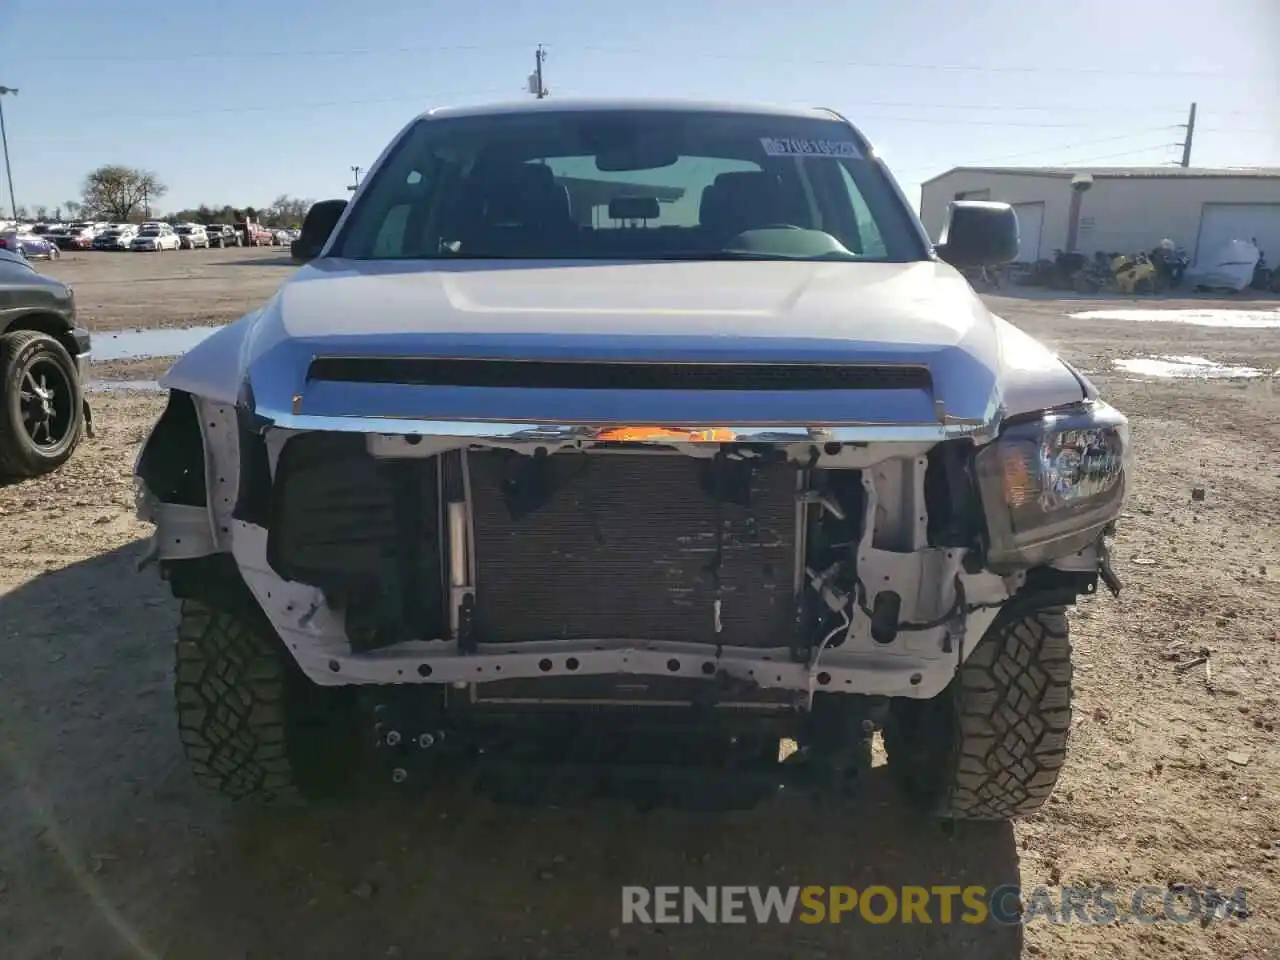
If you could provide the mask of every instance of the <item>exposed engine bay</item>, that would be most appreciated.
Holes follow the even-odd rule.
[[[843,754],[862,749],[891,697],[930,699],[943,690],[1005,604],[1024,590],[1092,593],[1104,559],[1093,545],[1048,567],[994,572],[985,561],[983,519],[972,440],[866,443],[745,443],[699,435],[575,441],[542,437],[483,444],[446,437],[248,429],[236,408],[176,393],[138,462],[140,515],[158,524],[152,552],[177,595],[205,600],[233,581],[264,615],[306,678],[319,686],[359,688],[396,781],[418,766],[450,762],[458,750],[485,757],[491,792],[524,795],[529,765],[570,778],[576,757],[590,783],[603,765],[695,803],[736,804],[773,788],[779,738],[791,737],[832,761],[804,768],[839,772],[859,765]],[[726,765],[739,766],[749,785],[729,799],[712,799]]]
[[[167,420],[201,430],[208,503],[197,505],[163,489],[165,470],[140,460],[140,475],[159,478],[144,491],[142,513],[158,522],[157,554],[163,562],[226,553],[307,677],[320,684],[427,683],[518,701],[662,699],[656,681],[722,679],[751,692],[746,701],[809,703],[815,691],[928,698],[944,687],[964,655],[965,636],[980,636],[999,608],[1026,581],[1026,571],[994,572],[982,565],[982,509],[973,473],[973,441],[796,444],[608,439],[590,443],[532,439],[484,444],[447,438],[244,429],[234,408],[175,393]],[[1083,553],[1076,564],[1084,581],[1096,576],[1097,558]],[[572,694],[552,694],[551,679],[572,680]],[[161,422],[152,447],[161,450],[168,427]]]

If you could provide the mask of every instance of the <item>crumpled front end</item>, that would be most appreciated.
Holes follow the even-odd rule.
[[[964,351],[926,363],[882,350],[862,363],[634,363],[536,358],[315,356],[285,380],[255,377],[234,403],[177,390],[138,462],[140,516],[158,524],[153,550],[181,595],[229,581],[263,611],[302,670],[319,684],[448,684],[473,698],[508,702],[686,702],[713,679],[720,701],[788,709],[820,692],[927,698],[939,693],[1004,605],[1030,597],[1068,602],[1109,576],[1103,538],[1124,502],[1128,467],[1128,425],[1111,407],[1089,398],[1046,412],[1008,417],[989,369],[985,396],[961,396]],[[284,382],[295,394],[284,412],[261,401]],[[984,416],[955,415],[957,403]]]

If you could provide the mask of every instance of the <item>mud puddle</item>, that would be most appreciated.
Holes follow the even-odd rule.
[[[1178,323],[1198,326],[1243,329],[1280,328],[1280,309],[1269,310],[1253,309],[1169,309],[1136,308],[1132,309],[1104,309],[1070,313],[1072,319],[1090,319],[1120,321]]]
[[[94,362],[174,357],[182,355],[222,327],[218,326],[198,326],[198,327],[111,331],[92,334],[92,350]]]
[[[1221,364],[1203,357],[1167,356],[1118,359],[1113,362],[1118,370],[1145,377],[1165,379],[1235,379],[1267,377],[1271,375],[1266,371],[1252,367]]]

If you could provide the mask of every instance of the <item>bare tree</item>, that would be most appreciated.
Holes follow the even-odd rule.
[[[291,197],[287,195],[279,195],[264,213],[267,221],[277,227],[300,226],[314,201],[307,199]]]
[[[47,207],[43,205],[37,205],[34,209],[34,218],[40,221],[47,220],[49,216],[49,212]]]
[[[83,200],[82,210],[88,215],[101,216],[114,222],[128,221],[138,207],[150,205],[168,190],[153,172],[117,165],[106,165],[87,174],[82,190]]]
[[[84,208],[82,204],[68,199],[63,205],[67,212],[68,217],[73,220],[79,218]]]

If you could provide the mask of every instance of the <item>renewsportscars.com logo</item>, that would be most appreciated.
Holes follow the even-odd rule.
[[[849,886],[722,886],[718,887],[626,886],[622,888],[622,922],[652,924],[764,924],[865,922],[875,924],[904,923],[929,924],[1026,924],[1033,921],[1095,925],[1162,922],[1207,924],[1213,920],[1246,920],[1250,915],[1243,886],[1224,891],[1214,887],[1177,886],[1138,886],[1126,897],[1113,885],[1022,888],[1013,884],[996,887],[947,885],[891,887],[879,884],[860,889]]]

